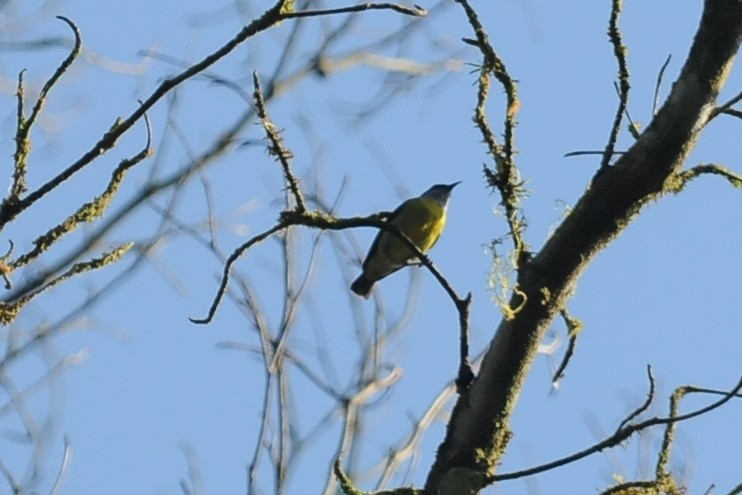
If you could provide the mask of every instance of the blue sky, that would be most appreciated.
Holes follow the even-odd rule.
[[[194,326],[187,318],[204,316],[216,289],[222,263],[194,238],[176,230],[126,281],[48,347],[8,370],[20,386],[39,378],[47,361],[82,352],[87,358],[33,398],[31,404],[41,416],[51,401],[54,417],[37,492],[48,492],[61,460],[64,435],[69,439],[73,456],[61,493],[182,493],[177,482],[187,476],[186,448],[196,454],[205,493],[242,493],[259,426],[264,370],[254,353],[224,349],[223,342],[254,348],[259,343],[248,319],[232,300],[225,300],[212,325]],[[501,472],[550,461],[597,442],[645,399],[647,363],[652,365],[659,389],[652,414],[665,415],[671,390],[687,383],[719,389],[732,387],[740,377],[739,296],[742,195],[720,179],[709,177],[693,182],[684,193],[652,204],[592,263],[579,282],[568,309],[586,325],[559,392],[551,390],[550,371],[562,354],[537,358],[512,422],[514,436]],[[480,167],[489,160],[470,119],[475,101],[476,51],[459,39],[472,36],[461,9],[449,1],[399,49],[370,53],[432,63],[451,56],[448,68],[400,85],[391,103],[358,123],[354,112],[383,95],[384,74],[371,67],[356,66],[323,79],[310,75],[268,106],[294,156],[294,168],[308,191],[318,181],[329,202],[341,193],[337,214],[351,216],[389,209],[434,184],[462,181],[453,194],[446,231],[430,256],[460,293],[473,292],[472,352],[486,346],[501,316],[487,287],[491,258],[484,246],[507,232],[503,219],[492,211],[499,199],[485,188]],[[482,1],[472,2],[519,88],[522,105],[517,132],[518,164],[530,194],[523,206],[529,222],[526,239],[536,250],[583,191],[599,162],[595,157],[563,158],[570,151],[603,149],[617,103],[613,82],[617,68],[606,35],[610,2]],[[162,59],[145,59],[146,50],[192,63],[220,46],[270,4],[263,2],[132,1],[125,3],[9,1],[0,13],[2,43],[70,34],[54,15],[65,15],[80,27],[86,52],[55,89],[35,133],[29,180],[36,185],[80,156],[118,116],[126,116],[176,67]],[[410,272],[417,272],[422,291],[408,327],[391,342],[383,361],[402,369],[402,378],[372,410],[359,464],[368,469],[400,440],[456,371],[457,319],[453,306],[428,273],[412,268],[379,283],[390,319],[403,313]],[[319,261],[310,286],[310,302],[298,312],[292,346],[339,386],[347,385],[358,351],[352,318],[359,316],[369,329],[374,321],[374,306],[349,294],[343,272],[356,273],[356,265],[339,265],[328,239],[319,244]],[[203,151],[248,105],[237,93],[198,77],[179,88],[174,116],[182,141],[167,124],[167,100],[151,111],[156,155],[133,170],[109,214],[119,211],[151,175],[166,176]],[[644,126],[650,120],[656,76],[667,55],[672,55],[660,93],[662,99],[679,71],[697,25],[702,3],[625,1],[622,23],[632,80],[630,116]],[[276,221],[282,199],[280,169],[259,145],[245,145],[231,150],[207,169],[220,248],[227,253]],[[740,482],[740,402],[735,402],[680,427],[672,464],[693,493],[701,493],[714,483],[721,494]],[[505,482],[488,493],[583,493],[606,488],[615,480],[650,477],[662,431],[653,430],[618,449],[530,479]],[[81,199],[97,195],[118,161],[137,152],[146,135],[140,124],[122,139],[119,146],[5,230],[21,250],[28,249],[35,235],[62,219]],[[23,51],[0,49],[0,154],[11,164],[15,113],[14,84],[20,69],[36,88],[66,54],[65,50]],[[80,278],[40,297],[12,327],[19,335],[54,321],[129,266],[124,263]],[[251,73],[270,74],[292,25],[286,23],[245,43],[210,70],[251,92]],[[268,241],[249,253],[235,268],[255,285],[271,324],[281,316],[279,243]],[[338,441],[339,416],[303,454],[286,493],[319,493]],[[740,171],[738,122],[720,117],[705,131],[687,165],[715,162]],[[99,243],[99,251],[129,240],[139,241],[156,231],[167,197],[157,197]],[[375,42],[407,22],[391,11],[365,13],[333,55]],[[206,235],[207,202],[200,181],[192,180],[174,210],[176,219]],[[317,389],[294,375],[303,433],[324,413],[328,402]],[[420,487],[444,431],[444,414],[424,436],[410,481]],[[341,17],[306,20],[292,63],[298,67],[321,40],[321,31],[344,21]],[[29,450],[1,436],[1,461],[22,473]],[[94,225],[72,235],[42,262],[48,263],[81,241]],[[493,126],[501,122],[502,92],[495,86],[488,108]],[[301,231],[298,264],[305,267],[315,232]],[[735,68],[720,99],[727,100],[742,90],[742,75]],[[248,125],[239,136],[246,142],[262,139],[259,125]],[[364,250],[375,231],[361,228],[352,234]],[[682,405],[685,412],[714,400],[694,396]],[[268,469],[257,480],[263,494],[272,492]],[[4,411],[2,429],[15,431],[18,421]],[[379,471],[370,471],[358,484],[370,490]],[[556,321],[549,335],[565,336],[563,323]],[[632,139],[623,131],[617,149],[626,149]],[[326,367],[316,356],[324,345]]]

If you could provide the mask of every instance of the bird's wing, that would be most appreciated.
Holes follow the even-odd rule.
[[[365,269],[368,262],[376,253],[379,247],[381,239],[392,234],[383,229],[379,229],[379,231],[374,239],[364,260],[363,267]],[[407,205],[410,200],[407,200],[401,204],[393,211],[391,213],[386,220],[387,223],[391,222],[398,217],[403,208]],[[393,270],[391,273],[403,267],[403,264]]]

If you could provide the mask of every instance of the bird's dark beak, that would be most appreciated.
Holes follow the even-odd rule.
[[[448,185],[449,190],[451,190],[456,186],[462,182],[460,181],[458,181]]]

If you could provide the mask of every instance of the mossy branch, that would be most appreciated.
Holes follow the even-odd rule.
[[[494,475],[503,454],[502,441],[508,433],[508,425],[543,336],[565,304],[579,278],[591,261],[615,239],[638,215],[647,204],[667,193],[667,179],[678,173],[694,146],[725,82],[742,40],[742,11],[737,0],[719,0],[705,3],[697,31],[687,58],[665,102],[636,142],[610,166],[597,173],[570,213],[536,253],[518,271],[517,287],[528,296],[528,302],[513,320],[502,319],[491,343],[487,348],[476,378],[456,403],[447,426],[446,434],[427,477],[425,488],[432,493],[438,492],[449,472],[461,469],[479,472],[492,482],[502,479]],[[571,459],[581,458],[609,446],[609,442],[592,451],[578,453]],[[547,304],[539,304],[545,287],[551,295]],[[630,435],[630,425],[620,430],[623,435]],[[518,301],[515,293],[510,301]]]
[[[9,272],[26,265],[37,258],[66,235],[75,230],[81,223],[91,223],[102,216],[121,185],[128,170],[142,161],[152,153],[151,147],[152,129],[148,118],[145,114],[145,119],[147,134],[146,144],[137,154],[130,158],[122,160],[113,172],[106,188],[99,196],[81,206],[63,221],[35,239],[33,248],[8,264]]]
[[[359,490],[355,487],[350,479],[344,471],[341,464],[341,460],[338,458],[333,465],[333,471],[338,482],[340,486],[340,489],[344,495],[365,495],[365,492]]]
[[[699,416],[719,407],[732,398],[742,398],[739,392],[742,388],[742,381],[740,381],[735,388],[728,392],[697,387],[688,385],[676,388],[670,397],[669,410],[669,417],[660,419],[665,426],[662,443],[659,451],[653,480],[632,481],[620,484],[603,491],[601,495],[633,493],[655,493],[678,494],[686,493],[684,488],[673,477],[669,467],[671,449],[673,445],[678,424],[682,421]],[[700,393],[716,395],[723,395],[722,399],[710,405],[685,415],[681,415],[679,411],[682,399],[692,393]],[[661,418],[657,418],[637,424],[637,426],[655,421]],[[648,398],[642,410],[647,408],[652,399]],[[636,488],[644,488],[642,492],[630,491]],[[655,386],[652,380],[652,391]],[[625,420],[622,425],[629,422]]]
[[[517,85],[508,72],[503,61],[490,43],[487,34],[476,13],[467,0],[455,0],[462,6],[476,37],[474,40],[464,39],[464,41],[478,48],[483,58],[479,71],[477,98],[473,120],[482,135],[485,144],[495,163],[494,170],[485,165],[483,171],[488,185],[499,192],[501,205],[504,209],[506,218],[514,245],[516,263],[519,267],[526,261],[528,247],[524,240],[523,236],[526,225],[525,219],[520,210],[520,203],[526,192],[514,159],[515,150],[514,135],[516,116],[520,106],[517,94]],[[489,124],[486,112],[486,105],[493,75],[503,87],[506,95],[506,108],[503,126],[503,144],[499,143]]]
[[[20,197],[27,189],[27,184],[26,180],[28,155],[30,154],[31,144],[28,135],[29,128],[25,120],[24,109],[25,91],[23,77],[25,69],[19,73],[16,92],[17,102],[17,118],[15,142],[16,146],[14,157],[14,167],[11,187],[8,196],[3,200],[3,204],[14,204],[20,201]]]
[[[341,492],[345,495],[424,495],[424,490],[408,487],[399,488],[392,490],[384,490],[376,492],[364,492],[355,487],[347,474],[343,471],[340,459],[337,459],[333,465],[333,472],[340,486]]]
[[[499,481],[523,478],[529,476],[567,465],[604,450],[619,445],[631,436],[655,426],[666,426],[665,439],[659,457],[658,469],[666,467],[664,458],[671,445],[675,427],[678,423],[689,420],[708,413],[720,407],[734,398],[742,398],[742,377],[731,390],[725,392],[714,390],[696,388],[691,386],[679,387],[671,396],[669,416],[665,417],[654,417],[637,423],[631,424],[624,420],[614,434],[590,447],[561,459],[522,470],[489,477],[487,484]],[[722,394],[722,398],[706,406],[682,415],[678,414],[679,400],[690,392]],[[636,417],[636,412],[632,412],[629,417]]]
[[[39,289],[33,292],[25,294],[14,301],[10,302],[0,302],[0,325],[7,325],[14,321],[23,307],[37,296],[49,289],[79,274],[98,269],[116,262],[135,245],[132,241],[103,254],[99,257],[86,261],[76,263],[65,272],[52,280]]]
[[[238,32],[235,36],[213,52],[175,76],[165,79],[126,119],[117,119],[108,131],[87,151],[80,158],[50,180],[20,200],[12,202],[6,200],[0,207],[0,230],[22,212],[99,157],[114,147],[118,139],[128,131],[149,110],[174,88],[203,71],[226,56],[248,39],[278,24],[283,20],[299,17],[296,12],[291,12],[289,0],[278,0],[273,6]],[[405,8],[396,4],[386,3],[377,4],[368,3],[347,9],[334,9],[326,11],[312,11],[311,16],[327,15],[360,10],[389,10],[416,16],[424,15],[424,10]]]
[[[618,83],[617,87],[619,95],[619,104],[614,119],[607,144],[604,151],[600,167],[601,170],[608,166],[610,161],[613,156],[622,120],[627,108],[630,88],[630,77],[626,58],[627,48],[623,45],[621,33],[618,24],[622,7],[622,0],[613,0],[609,23],[608,36],[613,47],[614,55],[618,64]]]
[[[293,197],[296,204],[296,208],[302,212],[306,211],[306,206],[299,187],[299,182],[295,175],[291,171],[290,161],[293,157],[293,153],[284,146],[280,135],[280,131],[271,121],[268,115],[257,72],[253,72],[254,91],[253,96],[255,103],[257,113],[269,142],[268,151],[282,166],[284,178]]]
[[[669,177],[665,184],[666,191],[674,193],[678,193],[684,190],[689,183],[703,175],[717,175],[727,180],[734,188],[742,188],[742,175],[731,170],[726,167],[716,164],[700,164],[689,169],[680,171]]]
[[[13,180],[8,197],[3,202],[16,205],[28,188],[26,180],[28,158],[31,148],[31,143],[29,137],[30,130],[41,112],[50,91],[56,83],[69,68],[80,53],[82,44],[80,33],[76,25],[62,15],[56,17],[68,24],[74,33],[75,41],[72,50],[43,86],[29,116],[25,117],[24,106],[25,92],[23,82],[23,76],[25,69],[19,73],[16,93],[17,101],[17,118],[15,142],[16,146],[14,157],[14,167]]]

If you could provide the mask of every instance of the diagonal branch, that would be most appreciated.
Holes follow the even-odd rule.
[[[732,98],[723,104],[719,106],[712,111],[709,116],[708,121],[710,121],[719,115],[724,113],[728,113],[734,110],[731,108],[742,100],[742,91]]]
[[[742,188],[742,175],[734,172],[726,167],[715,164],[701,164],[679,172],[669,179],[666,187],[669,192],[680,193],[692,181],[706,174],[719,176],[728,181],[734,188]]]
[[[336,218],[317,211],[302,212],[295,209],[283,211],[277,224],[252,238],[237,248],[228,258],[225,264],[219,288],[206,317],[202,318],[188,318],[192,322],[198,324],[207,324],[212,320],[225,293],[233,264],[250,248],[277,233],[296,225],[325,230],[342,230],[360,227],[375,227],[392,233],[400,238],[416,255],[420,261],[433,275],[452,299],[457,308],[464,305],[468,305],[469,298],[461,299],[448,281],[438,270],[427,256],[421,252],[414,242],[397,227],[382,220],[383,214],[372,215],[367,217],[358,217]],[[466,324],[468,330],[468,318]]]
[[[702,17],[687,59],[665,102],[635,142],[614,164],[595,175],[584,194],[537,254],[518,271],[518,288],[526,295],[527,303],[513,318],[502,320],[483,360],[479,373],[455,405],[445,436],[426,481],[425,490],[433,493],[460,480],[479,480],[478,490],[492,479],[512,434],[509,429],[510,419],[542,338],[557,314],[564,306],[577,280],[594,257],[628,226],[646,204],[664,195],[667,180],[680,170],[696,142],[730,72],[730,68],[742,42],[742,11],[737,0],[705,1]],[[515,294],[511,300],[514,306],[523,298]],[[541,297],[547,289],[549,298]]]
[[[706,406],[682,415],[677,415],[677,396],[681,396],[692,390],[699,391],[687,386],[678,388],[672,395],[670,416],[664,417],[656,417],[634,424],[627,424],[626,420],[622,421],[622,426],[614,434],[590,447],[563,458],[530,468],[500,475],[491,476],[488,482],[498,481],[522,478],[543,472],[572,463],[608,448],[617,446],[633,435],[654,426],[666,425],[672,427],[680,422],[692,419],[717,409],[734,398],[742,398],[739,392],[742,388],[742,377],[736,385],[720,399]]]
[[[292,0],[279,0],[263,14],[247,25],[232,38],[212,53],[175,76],[165,80],[125,119],[117,119],[110,129],[85,153],[80,158],[50,180],[19,201],[11,203],[4,203],[0,209],[0,229],[22,212],[99,157],[114,147],[117,140],[124,134],[150,109],[175,87],[219,61],[248,39],[286,19],[297,16],[288,9]],[[400,11],[400,7],[395,4],[371,4],[366,9],[379,9]],[[410,11],[401,12],[408,15],[422,15],[425,13],[418,10]],[[328,11],[328,14],[341,12]]]

